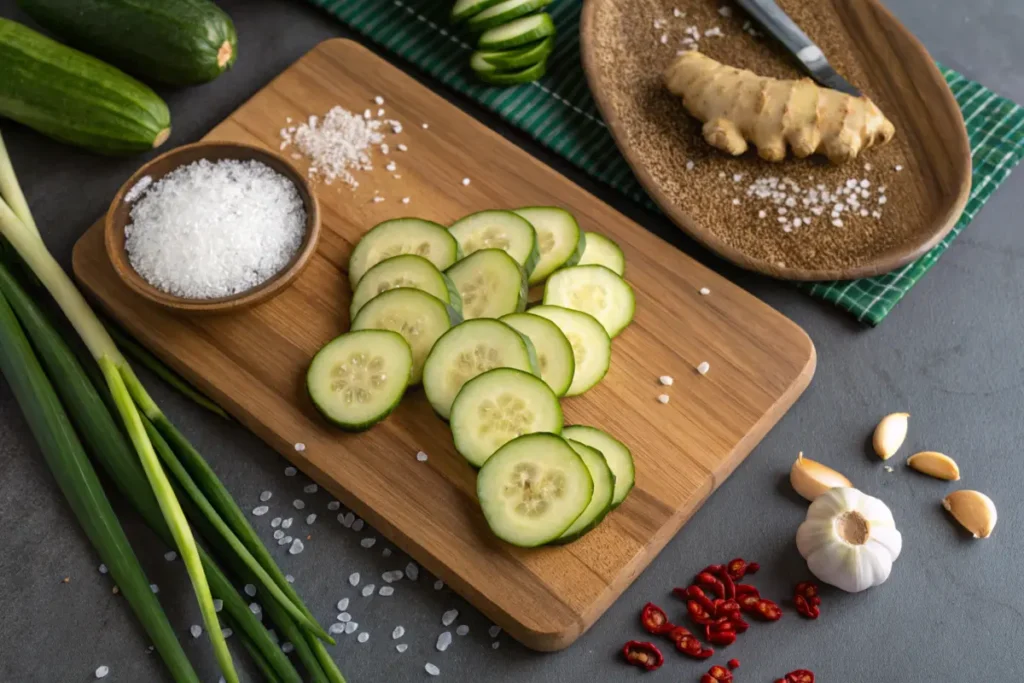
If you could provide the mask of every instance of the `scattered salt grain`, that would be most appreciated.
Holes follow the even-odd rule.
[[[758,215],[758,217],[762,219],[766,217],[766,212],[763,210],[759,210]]]
[[[378,595],[387,597],[394,594],[394,587],[390,586],[382,586],[378,591]]]
[[[258,506],[251,511],[254,516],[260,516],[264,515],[269,511],[269,507],[265,505],[260,505],[262,506]]]
[[[668,43],[668,35],[663,33],[660,37],[659,42],[664,45]]]
[[[385,547],[382,551],[382,557],[386,557],[384,558],[390,557],[392,553],[391,549]]]
[[[281,528],[284,529],[290,529],[293,523],[293,518],[289,517],[289,518],[284,519],[281,524]]]
[[[339,635],[344,632],[345,624],[336,622],[332,624],[328,627],[328,633],[332,635]]]
[[[285,536],[278,541],[278,545],[281,546],[287,545],[291,543],[293,539],[291,536]]]
[[[363,538],[360,542],[360,545],[364,548],[370,548],[376,543],[376,539],[372,537]]]
[[[311,514],[307,516],[305,521],[307,525],[311,525],[315,522],[317,518],[317,514],[315,513],[311,513]]]
[[[422,124],[422,128],[425,130],[429,128],[429,124],[425,122],[423,123]]]
[[[351,512],[346,513],[339,513],[338,520],[343,526],[347,528],[351,528],[355,520],[355,515]]]
[[[371,596],[374,592],[375,588],[375,584],[368,584],[362,588],[362,596],[367,597]]]
[[[296,476],[297,472],[296,468],[290,466],[285,468],[284,472],[285,476],[289,477]],[[296,446],[296,450],[302,450]]]
[[[498,641],[494,641],[491,645],[492,649],[499,649],[500,645],[500,642]]]
[[[414,581],[418,580],[419,572],[419,567],[415,563],[411,562],[405,567],[405,574],[409,580]]]
[[[319,488],[317,484],[313,483],[305,486],[303,490],[306,494],[314,494],[318,492]]]
[[[271,522],[271,527],[276,529],[277,528],[281,526],[282,522],[282,518],[280,517],[275,517]]]
[[[377,115],[378,117],[382,117],[385,115],[385,111],[383,108],[379,108],[377,111]]]
[[[398,150],[404,152],[408,150],[408,147],[404,144],[398,144],[397,147]]]
[[[882,195],[878,197],[878,203],[879,205],[883,205],[887,203],[887,197],[884,195]]]
[[[98,571],[102,574],[106,574],[108,573],[108,569],[106,565],[101,563],[98,567]]]
[[[271,278],[284,268],[299,249],[305,234],[306,213],[295,183],[265,164],[253,160],[243,161],[227,159],[213,162],[204,159],[175,169],[156,182],[130,210],[130,224],[125,227],[125,248],[133,269],[150,284],[164,292],[190,299],[208,299],[231,295],[251,289]]]
[[[177,553],[172,550],[164,553],[164,559],[169,562],[174,561],[177,557]]]
[[[410,203],[410,199],[409,197],[405,197],[400,201],[404,204],[408,204]]]
[[[739,198],[733,198],[732,200],[732,204],[735,205],[740,205],[740,201]]]
[[[466,177],[462,179],[461,184],[464,186],[469,186],[471,182],[470,177]]]
[[[340,509],[340,501],[330,501],[327,505],[327,509],[330,511],[335,511]]]
[[[394,172],[397,168],[396,162],[392,161],[385,166],[386,170],[390,172]]]
[[[213,604],[215,611],[219,613],[223,607],[223,601],[218,598],[213,599]]]
[[[154,583],[149,585],[152,593],[156,594],[159,593],[159,586]]]
[[[440,674],[440,670],[437,666],[429,662],[425,664],[425,670],[429,675],[433,676],[437,676]]]
[[[102,665],[95,670],[95,678],[100,679],[106,677],[109,673],[110,670],[108,666]]]
[[[894,468],[890,466],[886,465],[885,467],[884,465],[884,470],[889,473],[890,473],[894,472]]]
[[[147,175],[141,178],[125,195],[124,200],[127,203],[132,203],[139,199],[152,184],[154,179],[151,176]]]
[[[421,450],[422,451],[418,451],[416,455],[416,459],[421,462],[424,462],[428,460],[428,456],[425,452]]]
[[[444,626],[450,626],[457,618],[459,614],[458,610],[453,609],[447,611],[442,615],[442,619],[441,621]]]
[[[359,532],[364,528],[365,524],[364,520],[360,519],[356,519],[353,523],[351,527],[353,531]]]
[[[501,631],[501,627],[496,625],[492,625],[489,629],[488,633],[491,638],[497,638]]]
[[[190,632],[193,638],[198,638],[202,634],[203,630],[201,626],[194,623],[190,628]]]
[[[470,629],[468,625],[463,624],[458,626],[456,630],[456,634],[460,636],[464,636],[468,634]]]
[[[288,552],[293,555],[296,555],[300,553],[304,550],[304,545],[300,539],[295,539],[289,548]]]
[[[709,363],[705,361],[700,363],[697,367],[697,371],[702,375],[706,375],[709,371],[710,367]]]
[[[443,589],[444,587],[444,583],[442,580],[438,579],[439,580],[436,580],[433,586],[434,590],[439,591]]]
[[[685,13],[680,10],[677,8],[673,8],[673,16],[677,18],[681,18],[685,17]]]
[[[358,643],[364,643],[369,640],[370,634],[364,631],[360,633],[357,637]]]
[[[903,170],[903,166],[898,164],[896,165],[895,165],[894,169],[896,172],[900,172]]]
[[[452,634],[448,631],[443,631],[438,637],[436,643],[436,648],[439,652],[443,652],[449,647],[452,642]]]
[[[669,403],[670,399],[670,397],[666,394],[660,394],[657,398],[657,399],[660,403],[665,404]]]
[[[358,572],[354,572],[349,576],[348,580],[351,586],[355,587],[359,585],[360,579],[360,575]]]
[[[400,653],[404,653],[408,648],[408,644],[400,643],[402,644],[397,644],[395,649]]]
[[[281,644],[281,651],[286,654],[291,653],[294,649],[294,645],[290,642],[287,641]]]
[[[246,584],[244,587],[244,591],[247,595],[251,597],[255,597],[257,590],[254,584]]]
[[[658,378],[661,385],[668,386],[672,386],[675,380],[670,376],[664,375]]]
[[[387,571],[382,574],[381,577],[386,583],[392,583],[399,580],[403,578],[404,574],[402,570],[394,570],[390,571]]]
[[[371,110],[368,108],[364,110],[363,114],[363,118],[367,120],[373,118],[373,114]]]
[[[302,452],[306,450],[305,444],[301,442],[296,442],[293,449],[297,452]],[[295,468],[288,468],[292,470],[292,474],[288,474],[287,476],[293,476],[295,472]],[[287,475],[287,470],[286,473]]]
[[[699,291],[701,295],[707,296],[711,293],[710,289],[706,287],[702,287]]]
[[[353,621],[350,621],[345,624],[344,630],[345,634],[350,635],[358,630],[359,624]]]
[[[691,160],[687,160],[686,164],[685,166],[687,171],[691,171],[695,168],[695,163]]]
[[[273,534],[273,538],[276,540],[280,540],[285,537],[285,532],[282,530],[278,529],[276,530],[275,530]]]
[[[346,597],[339,600],[336,606],[339,611],[345,611],[348,607],[351,600],[347,597]]]
[[[301,510],[305,508],[305,502],[300,499],[296,499],[293,501],[293,505],[296,510]]]
[[[295,581],[295,577],[289,574],[286,574],[285,577],[286,582],[293,584]]]
[[[732,16],[733,12],[732,8],[729,6],[722,6],[718,8],[718,13],[722,16],[727,18]]]
[[[374,98],[374,100],[375,104],[379,105],[383,105],[385,102],[384,98],[379,95]]]
[[[405,635],[405,630],[403,626],[399,625],[400,626],[396,626],[392,633],[392,640],[396,640],[400,638]]]
[[[347,611],[343,611],[337,615],[337,619],[339,622],[346,623],[351,621],[352,619],[351,615]]]
[[[230,628],[223,628],[222,631],[222,635],[223,635],[225,639],[231,637],[233,634],[233,630]]]
[[[384,140],[382,129],[386,121],[373,119],[373,112],[367,108],[361,117],[336,105],[324,117],[311,116],[304,122],[295,127],[282,130],[281,137],[286,146],[293,144],[311,161],[309,173],[312,177],[321,176],[328,184],[338,179],[351,187],[357,186],[353,171],[372,170],[372,163],[369,155],[372,147],[382,145]]]

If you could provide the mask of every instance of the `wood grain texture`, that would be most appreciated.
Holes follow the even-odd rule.
[[[178,316],[144,301],[118,281],[104,253],[100,225],[92,227],[75,246],[74,270],[83,287],[135,336],[279,452],[521,642],[538,650],[566,648],[605,611],[797,398],[810,381],[816,363],[813,345],[804,332],[777,312],[657,238],[355,43],[334,39],[318,46],[212,131],[207,139],[242,141],[276,148],[284,118],[322,114],[337,103],[360,112],[378,94],[385,98],[388,114],[405,123],[405,132],[389,141],[407,143],[409,152],[398,156],[400,182],[382,168],[361,174],[359,189],[319,186],[323,230],[319,250],[304,273],[281,295],[249,311],[223,316]],[[363,434],[344,434],[322,421],[304,392],[304,372],[320,345],[348,329],[349,290],[345,266],[354,243],[375,223],[410,212],[446,224],[474,210],[552,203],[571,210],[585,229],[599,230],[618,241],[627,257],[627,277],[637,292],[636,321],[614,341],[611,371],[596,389],[563,403],[567,423],[598,425],[630,445],[636,458],[637,482],[632,494],[599,528],[572,545],[531,550],[513,548],[492,537],[475,500],[475,473],[453,448],[448,427],[433,414],[420,388],[412,391],[387,421]],[[674,387],[659,387],[657,376],[674,375]],[[712,367],[705,377],[693,369],[705,359]],[[654,400],[664,390],[673,396],[666,406]],[[430,454],[427,463],[414,458],[420,448]],[[373,204],[374,190],[389,198]],[[411,196],[408,207],[396,199]]]
[[[937,244],[954,226],[968,200],[971,180],[970,148],[961,112],[936,65],[920,42],[877,0],[779,0],[779,4],[823,50],[835,68],[871,97],[896,126],[896,139],[887,146],[869,150],[857,160],[835,168],[816,160],[788,160],[778,165],[762,162],[753,151],[735,159],[710,148],[700,136],[700,124],[688,117],[680,101],[665,90],[660,75],[682,47],[679,35],[688,24],[702,30],[721,25],[725,37],[701,39],[698,49],[721,62],[778,78],[803,78],[797,64],[769,38],[754,38],[740,28],[747,17],[737,8],[731,17],[720,16],[718,0],[586,0],[581,22],[581,53],[589,84],[609,129],[643,187],[676,224],[717,254],[742,267],[776,277],[798,280],[854,279],[888,272],[915,260]],[[771,206],[766,220],[757,221],[755,204],[743,197],[740,206],[729,203],[737,195],[729,179],[735,174],[746,176],[771,175],[796,178],[801,185],[823,183],[830,187],[867,174],[865,162],[874,164],[875,185],[888,184],[889,202],[883,217],[873,223],[848,220],[844,229],[835,231],[826,214],[811,227],[783,234]],[[697,164],[688,171],[683,167],[688,159]],[[686,13],[675,19],[673,10]]]

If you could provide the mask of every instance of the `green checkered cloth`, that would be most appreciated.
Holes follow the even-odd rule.
[[[451,0],[310,0],[359,32],[411,62],[450,87],[480,102],[589,174],[651,208],[655,209],[618,151],[588,91],[579,56],[578,28],[581,0],[558,0],[549,9],[559,29],[559,39],[545,78],[531,85],[504,89],[483,86],[473,78],[466,65],[473,47],[447,25]],[[964,213],[948,237],[921,258],[887,275],[850,281],[801,283],[801,289],[847,310],[863,322],[876,326],[940,257],[962,229],[966,227],[1024,154],[1024,109],[950,69],[941,69],[963,112],[971,144],[973,166],[972,191]]]

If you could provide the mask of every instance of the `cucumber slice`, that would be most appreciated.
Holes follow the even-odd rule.
[[[510,50],[481,52],[474,53],[485,63],[497,69],[507,70],[512,69],[521,69],[535,64],[547,58],[553,50],[555,42],[553,37],[549,37],[537,42]]]
[[[317,409],[324,417],[345,430],[362,431],[384,419],[399,403],[408,385],[413,365],[412,351],[403,337],[395,332],[380,330],[364,330],[344,334],[327,343],[313,358],[307,372],[306,384],[309,395]]]
[[[354,320],[362,307],[371,299],[384,292],[401,287],[419,289],[441,300],[461,314],[462,304],[456,287],[447,276],[442,273],[427,259],[410,253],[389,258],[377,264],[368,270],[360,280],[353,293],[350,308],[350,319]]]
[[[509,368],[497,368],[479,375],[465,383],[452,404],[450,422],[455,448],[474,467],[480,468],[491,455],[507,442],[524,434],[543,432],[559,434],[563,425],[562,411],[557,397],[544,381],[531,373]]]
[[[600,429],[587,426],[571,426],[564,429],[562,433],[562,437],[591,446],[601,452],[608,464],[615,478],[615,485],[612,503],[613,508],[621,504],[633,487],[635,480],[635,469],[634,462],[630,449],[621,442]]]
[[[625,257],[619,246],[612,240],[600,234],[592,232],[585,232],[585,248],[578,265],[601,265],[611,270],[621,277],[625,275]]]
[[[601,381],[609,369],[611,361],[611,340],[605,329],[594,317],[576,310],[550,305],[541,305],[530,309],[529,314],[540,316],[552,321],[559,327],[570,343],[574,354],[575,368],[572,383],[564,396],[575,396],[583,393]]]
[[[552,0],[504,0],[504,1],[485,9],[470,17],[466,23],[467,28],[472,31],[483,31],[503,25],[515,19],[532,13],[550,4]]]
[[[594,483],[594,489],[591,501],[587,507],[566,531],[554,542],[558,544],[568,543],[578,539],[597,526],[612,509],[613,494],[615,485],[615,477],[604,456],[599,450],[577,441],[567,439],[567,443],[579,454],[587,467]]]
[[[444,227],[430,221],[414,218],[400,218],[382,222],[366,233],[354,248],[349,261],[349,279],[353,289],[368,270],[381,261],[402,254],[414,254],[426,258],[440,270],[445,270],[461,257],[458,243]]]
[[[450,18],[453,23],[459,23],[488,8],[503,2],[503,0],[457,0],[452,8]]]
[[[543,13],[519,18],[497,27],[485,31],[478,40],[478,47],[482,50],[500,50],[521,46],[555,34],[556,30],[555,24],[549,14]]]
[[[452,404],[464,384],[471,379],[489,370],[500,367],[508,367],[537,374],[535,350],[529,340],[504,323],[497,320],[481,319],[467,321],[452,328],[435,343],[425,362],[422,379],[427,398],[436,412],[444,419],[449,419]]]
[[[475,252],[484,249],[500,249],[505,251],[529,274],[535,267],[539,258],[539,251],[536,232],[533,225],[526,219],[510,211],[496,210],[485,210],[467,216],[455,222],[449,229],[459,244],[465,256],[471,255]]]
[[[587,467],[578,453],[564,440],[552,434],[526,434],[510,441],[490,457],[478,473],[477,494],[484,516],[493,533],[500,539],[519,547],[536,547],[559,538],[585,510],[593,497],[594,483]]]
[[[521,70],[511,71],[494,70],[490,66],[488,70],[476,70],[475,73],[480,80],[488,84],[498,86],[511,86],[536,81],[546,74],[546,60]]]
[[[540,255],[540,259],[529,276],[529,284],[533,285],[542,282],[556,269],[576,265],[584,251],[585,245],[584,236],[572,214],[563,209],[555,207],[524,207],[514,211],[533,225],[536,231]]]
[[[435,342],[454,325],[462,321],[454,309],[440,300],[420,290],[402,287],[384,292],[366,303],[352,322],[351,330],[365,330],[369,329],[390,330],[400,334],[410,346],[413,357],[413,366],[408,383],[414,385],[421,381],[424,362]]]
[[[528,289],[526,277],[521,267],[509,254],[500,249],[482,249],[463,259],[450,268],[447,273],[457,289],[462,302],[463,314],[466,319],[485,318],[498,318],[506,314],[524,311],[527,299]]]
[[[556,324],[545,318],[527,313],[513,313],[499,319],[530,339],[536,351],[540,376],[557,396],[563,396],[571,385],[575,369],[575,362],[572,347],[565,335]]]
[[[549,278],[545,287],[543,304],[562,306],[590,314],[604,326],[610,337],[615,337],[632,321],[635,311],[635,297],[631,286],[610,269],[599,265],[587,265],[568,268],[557,271]]]

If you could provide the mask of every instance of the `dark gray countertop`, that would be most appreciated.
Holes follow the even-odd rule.
[[[326,495],[304,496],[321,517],[304,554],[282,560],[318,617],[329,623],[339,597],[353,596],[353,618],[372,635],[367,644],[343,636],[334,654],[351,682],[426,680],[425,661],[439,665],[442,679],[581,682],[635,680],[641,674],[618,663],[618,649],[625,640],[640,637],[637,610],[650,599],[678,609],[666,593],[706,564],[742,555],[764,565],[756,582],[768,596],[783,598],[806,572],[792,539],[806,509],[788,490],[786,472],[797,451],[836,464],[862,488],[890,504],[905,544],[888,583],[857,596],[826,590],[822,618],[812,623],[790,615],[777,624],[758,625],[712,662],[739,657],[738,683],[767,683],[797,667],[813,668],[821,683],[884,681],[1015,681],[1024,678],[1018,647],[1024,642],[1024,594],[1019,590],[1024,554],[1019,525],[1023,524],[1021,435],[1024,422],[1024,278],[1021,218],[1024,214],[1024,171],[1014,175],[926,277],[878,330],[863,329],[840,311],[810,299],[790,286],[740,272],[705,253],[668,224],[591,181],[476,107],[433,84],[441,93],[673,243],[736,281],[804,327],[818,347],[818,372],[808,392],[597,624],[570,649],[556,654],[534,654],[501,635],[500,649],[492,650],[487,620],[447,589],[434,591],[432,576],[399,583],[394,597],[362,599],[345,581],[352,571],[376,575],[409,562],[401,553],[382,558],[383,537],[371,551],[360,547],[360,537],[326,515]],[[88,682],[99,664],[111,667],[107,681],[134,683],[167,679],[122,598],[111,596],[111,585],[48,473],[6,384],[0,385],[0,681],[18,683]],[[171,146],[195,140],[298,57],[326,38],[347,34],[342,25],[303,2],[224,0],[242,38],[241,59],[234,70],[211,85],[166,93],[176,122]],[[1024,103],[1024,6],[1017,0],[890,0],[889,5],[940,61]],[[4,134],[46,241],[65,265],[73,244],[140,161],[103,159],[50,142],[15,125],[3,124]],[[260,491],[273,490],[278,515],[308,481],[283,477],[284,461],[242,428],[211,417],[153,381],[155,397],[212,462],[242,506],[255,505]],[[912,413],[911,432],[902,455],[929,448],[955,455],[965,475],[962,485],[988,492],[999,507],[1000,522],[991,540],[972,541],[956,528],[938,504],[950,485],[915,476],[900,467],[888,474],[864,445],[878,417],[900,409]],[[200,621],[181,562],[165,562],[162,547],[129,515],[128,531],[204,681],[219,678],[205,638],[192,640],[187,627]],[[643,680],[695,682],[707,667],[666,651],[667,665]],[[455,607],[471,630],[442,654],[433,649],[443,611]],[[405,626],[408,652],[396,653],[390,632],[397,624]],[[0,0],[0,17],[23,18],[12,0]]]

